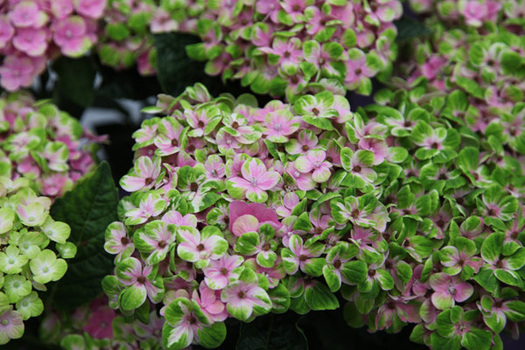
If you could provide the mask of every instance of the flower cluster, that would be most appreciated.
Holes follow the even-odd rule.
[[[33,189],[43,195],[52,199],[61,195],[72,187],[74,182],[93,168],[94,164],[93,155],[95,143],[105,139],[105,137],[96,137],[84,130],[79,122],[47,101],[35,101],[30,95],[24,92],[3,95],[0,100],[0,176],[5,176],[14,180],[22,177],[31,180]]]
[[[475,131],[484,132],[488,124],[504,115],[511,114],[516,103],[524,100],[525,92],[525,44],[523,40],[524,27],[499,13],[497,23],[488,18],[483,19],[484,27],[480,28],[469,22],[460,26],[452,26],[443,19],[436,17],[429,18],[428,23],[434,32],[430,39],[415,44],[411,60],[403,65],[399,75],[408,79],[416,85],[422,77],[428,80],[433,88],[448,94],[457,89],[464,91],[466,95],[465,105],[455,112],[454,117],[461,117],[466,114],[467,125]],[[514,137],[519,136],[522,127],[519,120],[516,125],[507,125]],[[492,4],[502,11],[507,8],[508,3],[486,1],[480,4],[487,6]],[[512,2],[517,6],[521,6],[525,12],[525,2]],[[465,4],[478,4],[478,1],[459,2]],[[486,12],[479,10],[474,12],[480,15]],[[455,3],[450,1],[441,3]]]
[[[107,9],[104,15],[104,32],[99,39],[98,53],[102,63],[117,69],[126,69],[136,64],[140,74],[145,76],[155,74],[156,58],[156,51],[154,46],[152,34],[164,33],[174,31],[195,32],[195,22],[203,6],[191,1],[170,1],[148,0],[139,1],[129,0],[109,0]]]
[[[50,312],[40,325],[43,343],[59,345],[63,349],[117,349],[161,349],[161,335],[163,323],[158,316],[156,312],[152,312],[143,318],[130,321],[110,308],[106,297],[100,297],[87,304],[76,309],[71,313],[64,314],[57,312]]]
[[[296,94],[326,89],[336,93],[343,93],[345,88],[367,95],[371,93],[371,78],[382,72],[384,77],[388,76],[397,52],[395,41],[397,31],[392,22],[402,15],[402,6],[399,0],[371,1],[280,0],[242,1],[223,0],[208,3],[197,23],[197,33],[204,43],[188,46],[187,51],[191,58],[207,61],[206,72],[211,75],[221,75],[223,79],[239,79],[244,86],[249,86],[256,93],[278,96],[286,95],[290,102]]]
[[[487,22],[495,23],[497,20],[501,24],[506,26],[510,29],[519,29],[525,25],[525,1],[521,0],[447,0],[443,1],[429,0],[409,0],[410,6],[416,13],[435,16],[441,21],[446,22],[448,26],[456,26],[460,25],[472,28],[481,28]]]
[[[245,322],[268,312],[280,313],[290,309],[301,314],[339,307],[336,291],[349,301],[345,309],[349,324],[396,332],[408,323],[416,323],[411,339],[439,349],[487,349],[493,344],[500,344],[499,332],[525,320],[524,284],[525,247],[525,175],[525,132],[513,140],[501,131],[511,118],[523,120],[525,104],[517,104],[511,114],[492,121],[485,135],[468,129],[464,116],[454,115],[465,103],[465,94],[460,90],[439,98],[428,92],[424,82],[411,91],[381,91],[377,96],[378,103],[352,113],[345,98],[326,91],[300,97],[292,105],[274,101],[259,109],[251,96],[212,98],[201,85],[189,88],[178,98],[161,96],[158,105],[147,111],[166,113],[168,117],[148,119],[134,135],[136,159],[134,168],[121,179],[121,186],[132,194],[120,201],[120,220],[107,228],[105,249],[115,255],[115,275],[105,277],[103,285],[112,306],[127,314],[148,312],[151,304],[159,304],[163,327],[163,345],[169,349],[181,349],[193,343],[209,347],[218,346],[225,337],[224,320],[230,316]]]
[[[405,322],[417,323],[410,339],[440,349],[450,348],[487,349],[502,343],[498,333],[505,329],[511,330],[517,338],[519,324],[525,320],[525,267],[525,132],[522,127],[515,136],[505,131],[509,123],[523,123],[525,116],[525,103],[516,103],[511,111],[491,120],[484,130],[472,130],[466,93],[456,89],[446,96],[438,96],[425,86],[425,80],[410,91],[381,91],[376,97],[379,104],[364,108],[370,124],[377,122],[389,128],[386,138],[408,150],[411,156],[402,166],[403,180],[392,183],[383,193],[382,202],[387,204],[392,223],[383,236],[387,241],[389,251],[384,267],[394,275],[395,270],[402,276],[404,268],[411,276],[403,286],[396,280],[396,286],[379,305],[372,303],[358,290],[350,294],[352,303],[350,309],[364,316],[373,329],[399,330]],[[357,325],[362,324],[362,319],[353,314],[353,322]]]
[[[1,87],[13,92],[21,87],[29,87],[35,77],[43,72],[49,59],[54,59],[60,54],[70,57],[79,57],[87,52],[97,40],[97,20],[101,18],[106,6],[106,0],[5,0],[0,3],[0,56],[4,56],[0,71]]]
[[[227,96],[213,99],[202,85],[195,85],[177,99],[164,96],[151,111],[166,113],[168,117],[147,119],[134,135],[136,155],[135,167],[121,181],[121,186],[132,194],[120,202],[121,221],[112,223],[106,231],[106,250],[115,255],[116,273],[104,279],[103,286],[110,299],[110,306],[128,314],[149,309],[150,303],[159,304],[163,323],[163,343],[168,349],[181,349],[195,342],[207,347],[220,345],[225,336],[224,320],[230,316],[246,322],[271,311],[279,313],[290,309],[303,313],[313,310],[336,309],[339,305],[334,293],[344,284],[364,284],[367,274],[366,256],[352,240],[363,234],[370,240],[381,235],[389,219],[386,207],[378,202],[376,194],[379,184],[387,180],[407,155],[401,147],[389,147],[384,139],[372,137],[382,130],[364,125],[358,115],[354,116],[346,99],[326,91],[300,98],[292,105],[274,101],[261,108],[256,108],[254,98],[245,94],[237,100]]]
[[[24,332],[24,321],[41,314],[44,307],[37,291],[46,291],[46,283],[59,280],[65,274],[67,267],[66,259],[74,257],[77,247],[72,243],[66,241],[70,234],[70,228],[66,223],[54,221],[49,214],[52,199],[40,196],[31,189],[31,180],[24,178],[13,180],[0,174],[0,344],[4,344],[13,339],[20,338]]]
[[[154,74],[155,52],[150,34],[178,31],[198,35],[203,42],[186,47],[189,57],[206,62],[206,72],[210,75],[221,75],[223,79],[237,79],[257,93],[280,96],[286,95],[290,101],[298,93],[326,89],[343,95],[345,88],[364,94],[371,94],[371,78],[381,73],[386,77],[392,69],[392,62],[396,57],[397,48],[394,42],[397,32],[392,22],[403,14],[401,4],[399,0],[379,1],[270,0],[248,2],[227,0],[215,2],[198,1],[186,1],[160,2],[153,0],[138,2],[127,0],[111,0],[107,11],[105,37],[99,47],[99,53],[103,63],[116,67],[123,68],[138,63],[140,74]]]

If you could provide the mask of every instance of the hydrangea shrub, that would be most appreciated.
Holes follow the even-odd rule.
[[[5,344],[12,339],[20,338],[24,332],[24,322],[30,318],[38,316],[43,312],[44,306],[38,295],[38,291],[46,291],[46,286],[49,282],[56,281],[63,277],[67,269],[66,259],[73,258],[76,252],[76,246],[67,240],[70,234],[70,227],[65,223],[53,220],[49,214],[51,201],[49,197],[40,196],[31,189],[31,181],[25,177],[12,180],[4,175],[0,175],[0,344]]]
[[[298,98],[292,105],[274,101],[259,109],[251,96],[212,98],[201,85],[196,85],[177,98],[163,96],[149,112],[166,113],[168,117],[148,119],[134,135],[136,156],[134,168],[121,181],[121,186],[132,194],[120,201],[120,220],[107,227],[105,249],[115,255],[115,274],[102,282],[112,307],[126,314],[142,314],[158,305],[163,323],[163,345],[169,349],[181,349],[193,343],[215,348],[225,339],[224,319],[231,317],[247,322],[268,312],[281,313],[290,309],[298,313],[339,308],[338,292],[348,301],[344,311],[350,325],[397,332],[407,323],[417,324],[411,338],[437,349],[451,348],[486,349],[501,342],[499,332],[525,320],[523,274],[525,262],[523,244],[524,210],[523,133],[514,145],[502,134],[484,134],[467,129],[466,117],[450,118],[451,110],[461,99],[461,91],[431,100],[424,83],[410,92],[383,91],[377,95],[378,104],[351,113],[347,99],[327,91]],[[503,116],[491,124],[505,124]],[[523,110],[521,103],[516,105],[516,114]]]
[[[155,56],[152,34],[172,32],[183,32],[197,35],[203,42],[186,47],[190,58],[206,62],[206,73],[213,76],[220,75],[224,80],[235,79],[259,94],[285,95],[291,100],[296,94],[325,89],[343,95],[346,88],[367,95],[371,93],[371,78],[381,73],[386,78],[392,69],[392,62],[397,56],[397,46],[394,41],[397,31],[392,21],[400,18],[402,11],[401,2],[396,0],[376,2],[316,1],[277,0],[267,1],[145,1],[138,3],[127,0],[112,0],[106,15],[105,36],[98,50],[103,63],[120,68],[125,68],[137,63],[141,74],[154,74]]]
[[[106,137],[96,137],[83,128],[78,121],[48,101],[36,101],[26,92],[15,93],[2,95],[0,99],[0,176],[4,176],[13,180],[20,178],[31,180],[33,188],[39,193],[52,199],[62,195],[66,191],[70,189],[75,181],[94,168],[93,153],[96,147],[95,143],[103,141]]]
[[[369,95],[371,91],[371,78],[383,72],[386,78],[398,53],[394,40],[398,32],[392,21],[401,18],[402,6],[400,1],[352,1],[296,0],[242,1],[209,1],[197,23],[197,33],[204,43],[189,46],[187,51],[191,58],[207,61],[206,72],[211,75],[221,75],[223,79],[239,79],[244,86],[249,86],[256,93],[278,96],[286,95],[290,101],[297,94],[324,88],[336,93],[342,93],[345,89],[354,90],[361,94]]]
[[[420,77],[425,77],[436,90],[450,93],[456,90],[462,90],[465,97],[454,113],[454,117],[463,117],[463,113],[467,115],[465,120],[474,131],[483,131],[493,121],[504,115],[512,114],[517,103],[524,101],[525,86],[523,82],[525,77],[525,23],[519,14],[525,10],[525,3],[518,1],[431,1],[424,2],[433,13],[426,21],[427,25],[434,30],[430,38],[411,43],[413,52],[409,60],[401,65],[402,69],[398,71],[399,76],[416,85]],[[511,129],[504,131],[513,133],[513,137],[519,136],[522,128],[520,118],[502,124]],[[414,7],[423,10],[422,2],[413,2]]]
[[[448,0],[444,1],[426,0],[409,0],[410,7],[417,13],[424,15],[436,17],[441,21],[447,24],[448,27],[460,25],[478,29],[482,28],[486,22],[497,22],[511,29],[517,29],[525,25],[523,14],[525,13],[525,2],[522,0]]]
[[[0,6],[0,54],[3,58],[0,68],[0,83],[3,88],[9,91],[15,91],[21,88],[30,86],[35,78],[45,70],[47,61],[62,55],[75,58],[80,57],[89,51],[98,38],[97,29],[97,21],[103,16],[107,0],[6,0]]]

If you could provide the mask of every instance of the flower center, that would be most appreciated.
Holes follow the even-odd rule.
[[[282,128],[281,124],[277,123],[276,125],[275,123],[274,129],[277,131],[281,131],[282,129]]]
[[[161,241],[158,243],[158,247],[161,248],[161,249],[166,247],[167,246],[167,242],[163,241]]]
[[[153,181],[153,178],[149,177],[145,179],[145,184],[146,186],[150,185]]]
[[[175,147],[176,146],[178,146],[178,140],[174,139],[172,139],[171,144],[171,145]]]
[[[456,286],[449,286],[448,290],[450,294],[455,295],[457,291],[455,287]]]
[[[232,124],[232,128],[235,129],[237,129],[239,126],[238,122],[236,121],[235,120]]]
[[[123,245],[127,245],[129,243],[129,239],[126,237],[122,237],[121,240],[121,244]]]
[[[238,296],[240,299],[244,299],[246,297],[246,293],[244,291],[240,291],[238,294]]]
[[[354,219],[358,218],[360,214],[360,213],[359,209],[355,208],[357,209],[352,210],[351,215]]]
[[[196,192],[198,190],[199,186],[196,182],[194,182],[190,184],[190,189],[192,192]]]
[[[317,108],[314,108],[313,107],[312,112],[315,116],[317,116],[321,113],[320,112]]]
[[[303,254],[299,256],[299,261],[303,262],[307,260],[309,258],[305,255]]]
[[[336,260],[333,265],[336,269],[339,269],[340,268],[342,264],[340,260]]]
[[[303,151],[305,152],[309,150],[309,149],[308,145],[303,145],[302,148]]]
[[[262,250],[265,251],[269,251],[271,247],[270,243],[266,242],[262,247]]]
[[[66,38],[71,39],[73,35],[72,31],[70,30],[66,30],[65,34]]]
[[[227,268],[223,267],[220,269],[220,273],[225,276],[227,275],[229,271],[228,270]]]
[[[251,181],[250,181],[253,186],[257,186],[257,178],[253,177],[252,177]]]
[[[200,252],[204,250],[205,248],[203,244],[201,243],[198,245],[197,245],[196,249]]]
[[[359,165],[355,165],[352,170],[357,173],[361,172],[362,169]]]
[[[197,320],[194,315],[189,315],[191,316],[187,317],[187,322],[191,325],[195,324],[196,322],[197,324]]]
[[[199,120],[198,124],[197,124],[199,128],[203,128],[205,125],[203,121]]]
[[[140,276],[137,278],[137,282],[140,284],[144,284],[146,282],[146,278],[144,276]]]

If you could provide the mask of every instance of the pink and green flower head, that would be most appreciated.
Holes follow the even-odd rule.
[[[136,258],[130,257],[118,262],[116,269],[116,273],[118,280],[125,288],[120,293],[118,298],[119,306],[123,311],[131,311],[136,309],[143,305],[147,298],[152,302],[156,303],[163,299],[164,291],[164,285],[161,276],[157,276],[155,271],[152,266],[145,266]]]
[[[13,46],[21,52],[23,52],[29,56],[34,57],[42,56],[48,48],[49,34],[45,29],[27,28],[19,28],[16,32],[12,40]]]
[[[246,198],[252,202],[261,203],[265,202],[268,198],[268,194],[267,191],[275,187],[281,180],[281,176],[275,171],[268,171],[263,162],[256,158],[244,162],[241,169],[242,177],[237,176],[230,179],[227,184],[229,193],[236,199]]]
[[[163,221],[156,220],[154,221],[150,221],[134,234],[133,239],[134,245],[140,253],[147,257],[145,260],[147,264],[154,265],[163,261],[168,255],[170,251],[174,249],[176,234],[176,225],[172,224],[168,224]]]
[[[38,3],[31,1],[19,1],[14,7],[9,14],[10,19],[14,26],[20,28],[29,28],[27,27],[37,28],[41,27],[48,21],[48,17],[39,7]]]
[[[124,259],[131,256],[135,249],[132,239],[128,235],[126,229],[123,223],[117,221],[112,223],[107,227],[105,235],[105,241],[104,248],[108,253],[117,255],[114,259],[119,260]]]
[[[17,339],[21,338],[24,332],[24,328],[23,317],[20,313],[14,310],[12,306],[2,311],[0,315],[0,344],[4,344],[8,343],[12,339]]]
[[[135,161],[133,172],[123,177],[120,182],[123,189],[129,192],[135,192],[140,190],[147,191],[155,186],[160,178],[162,169],[161,168],[161,159],[157,157],[152,158],[144,156]]]
[[[263,132],[266,136],[268,140],[277,143],[283,143],[288,142],[289,138],[287,137],[292,134],[299,129],[300,124],[298,118],[294,117],[290,111],[284,110],[279,111],[270,113],[266,116],[264,123],[265,131]]]
[[[296,235],[292,235],[289,240],[288,247],[282,250],[281,255],[283,262],[283,266],[286,272],[291,275],[295,274],[299,269],[305,273],[317,277],[321,275],[323,267],[326,263],[324,258],[319,258],[323,252],[324,248],[323,244],[306,242],[306,244],[300,236]]]
[[[237,280],[243,269],[241,265],[244,261],[243,257],[238,255],[225,255],[217,260],[212,260],[209,266],[203,269],[206,285],[213,290],[222,290],[230,283]]]
[[[78,13],[89,18],[96,19],[101,18],[103,14],[107,4],[107,0],[73,0],[75,10]]]
[[[63,20],[54,23],[54,41],[61,49],[64,54],[69,57],[79,57],[88,51],[92,43],[92,41],[88,34],[88,25],[85,19],[79,16],[71,16]]]
[[[9,91],[13,91],[17,90],[21,87],[29,87],[33,80],[34,68],[32,60],[24,55],[18,55],[16,56],[10,55],[5,58],[3,64],[0,68],[0,77],[2,82],[2,86]]]
[[[306,156],[300,156],[295,162],[295,168],[300,172],[309,174],[311,172],[312,178],[315,182],[320,183],[326,182],[330,178],[331,174],[332,163],[326,161],[326,152],[321,150],[313,150],[307,152]]]
[[[257,220],[258,225],[269,224],[277,230],[282,226],[278,218],[277,214],[273,209],[267,208],[264,204],[256,203],[247,203],[240,201],[232,201],[229,206],[229,229],[234,235],[239,236],[246,232],[250,232],[244,229],[238,234],[235,233],[234,225],[240,228],[240,227],[246,226],[236,222],[240,219],[251,217]]]
[[[430,276],[429,284],[434,291],[432,295],[432,302],[435,307],[440,310],[445,310],[454,306],[456,302],[460,303],[465,301],[471,297],[474,292],[474,288],[470,283],[462,281],[460,277],[456,276],[452,276],[446,273],[436,273]]]
[[[222,322],[228,317],[228,313],[224,304],[220,299],[220,292],[209,288],[205,283],[201,283],[199,287],[199,293],[195,289],[192,296],[193,301],[194,299],[209,319],[215,322]]]
[[[201,231],[194,228],[181,226],[177,230],[177,239],[179,243],[177,247],[177,255],[182,259],[194,263],[197,268],[203,268],[210,265],[211,260],[217,260],[225,254],[228,248],[228,243],[223,237],[223,235],[219,229],[213,226],[207,226]]]
[[[223,322],[219,322],[215,323],[209,319],[199,305],[196,300],[190,300],[187,298],[177,298],[169,304],[165,311],[165,317],[166,321],[163,327],[162,332],[163,345],[166,349],[173,350],[178,350],[186,348],[193,343],[202,345],[209,348],[217,346],[223,342],[226,336],[226,328]]]
[[[259,275],[250,269],[244,269],[237,281],[231,283],[222,290],[221,299],[226,305],[226,309],[231,316],[242,321],[247,321],[256,316],[265,314],[271,311],[272,305],[269,295],[260,285],[264,285],[262,282],[265,278]]]

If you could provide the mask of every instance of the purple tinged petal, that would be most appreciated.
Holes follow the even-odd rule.
[[[237,236],[239,237],[243,234],[249,232],[257,232],[259,226],[259,222],[257,218],[251,215],[244,215],[235,220],[233,224],[232,229],[232,233]]]
[[[472,285],[470,283],[466,282],[460,282],[462,283],[458,283],[453,287],[455,288],[455,292],[453,295],[456,302],[462,302],[468,299],[473,295],[474,289]],[[458,281],[456,282],[462,281],[458,278],[454,280]]]

